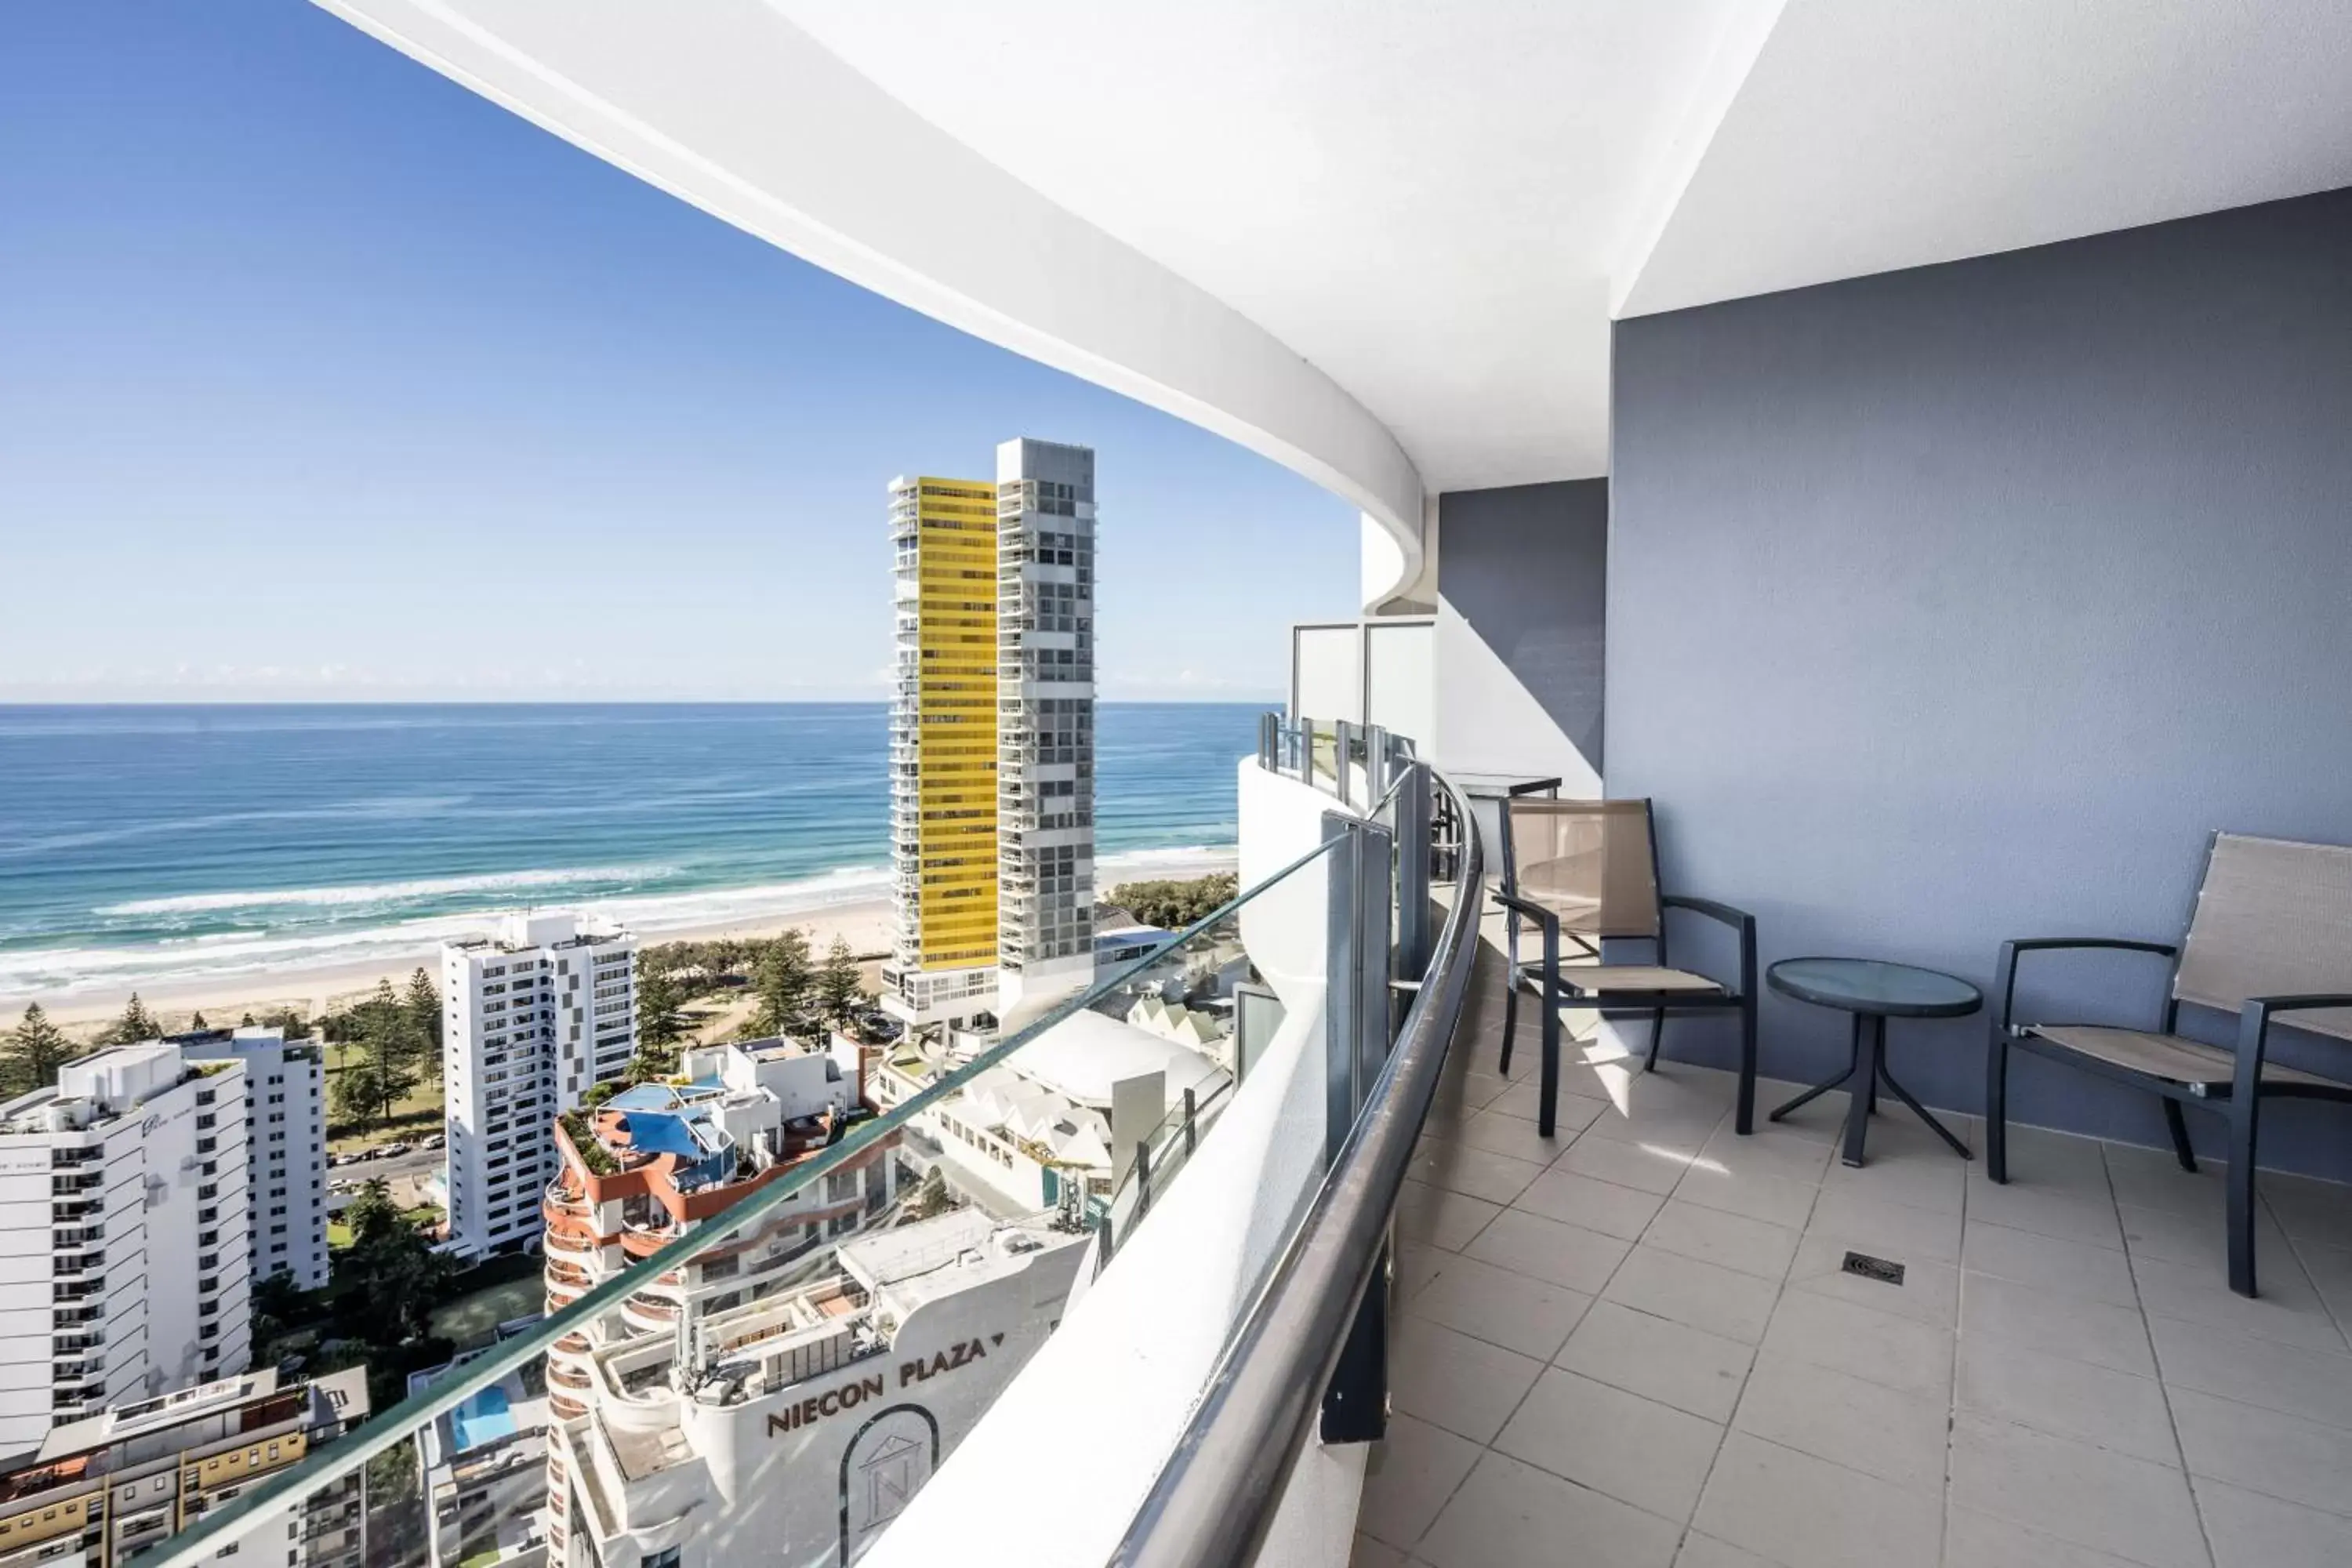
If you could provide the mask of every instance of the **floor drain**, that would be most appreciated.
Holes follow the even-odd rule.
[[[1874,1281],[1899,1286],[1904,1282],[1906,1268],[1901,1263],[1852,1251],[1845,1253],[1843,1268],[1844,1272]]]

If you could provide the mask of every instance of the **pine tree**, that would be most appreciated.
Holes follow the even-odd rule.
[[[755,984],[761,1001],[757,1025],[761,1034],[779,1035],[803,1025],[809,1011],[813,981],[807,934],[796,928],[786,930],[764,946],[755,964]]]
[[[397,1104],[416,1088],[420,1077],[398,1059],[378,1051],[377,1056],[376,1089],[381,1098],[381,1112],[385,1121],[390,1119]]]
[[[10,1035],[5,1056],[0,1056],[0,1094],[11,1099],[54,1083],[58,1067],[73,1055],[71,1044],[37,1003],[27,1005],[19,1026]]]
[[[385,1072],[394,1075],[407,1072],[413,1088],[415,1068],[427,1058],[431,1049],[431,1035],[416,1024],[413,1008],[395,993],[388,977],[383,977],[369,999],[355,1009],[360,1038]]]
[[[107,1044],[131,1044],[159,1038],[162,1033],[160,1025],[145,1007],[135,991],[130,997],[123,1014],[104,1036]]]
[[[437,1051],[442,1039],[443,1012],[441,997],[428,972],[420,966],[412,973],[404,998],[404,1005],[411,1026]]]
[[[835,935],[815,983],[818,1011],[824,1019],[837,1028],[846,1028],[866,1002],[862,974],[855,955],[845,936]]]
[[[240,1026],[247,1027],[256,1026],[256,1020],[254,1015],[248,1010],[243,1016]]]
[[[375,1123],[384,1099],[382,1090],[382,1074],[377,1057],[373,1051],[362,1051],[353,1059],[346,1059],[334,1074],[331,1097],[332,1110],[342,1122],[363,1131]]]
[[[638,1037],[646,1047],[666,1047],[673,1046],[688,1031],[682,995],[676,981],[666,972],[657,970],[646,972],[641,962],[637,992]]]

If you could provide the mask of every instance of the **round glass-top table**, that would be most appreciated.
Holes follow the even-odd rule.
[[[1885,1047],[1885,1020],[1891,1016],[1930,1018],[1963,1016],[1981,1007],[1981,994],[1971,983],[1939,972],[1884,961],[1840,957],[1803,957],[1775,962],[1766,973],[1769,988],[1801,1001],[1850,1013],[1853,1017],[1850,1060],[1846,1072],[1801,1094],[1769,1114],[1775,1122],[1828,1090],[1848,1084],[1850,1097],[1842,1158],[1848,1166],[1862,1165],[1868,1118],[1874,1112],[1880,1082],[1966,1160],[1969,1148],[1937,1120],[1886,1070]]]

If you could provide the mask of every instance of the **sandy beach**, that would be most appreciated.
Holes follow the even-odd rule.
[[[388,977],[397,988],[420,965],[437,971],[438,944],[425,944],[409,952],[357,963],[289,966],[264,975],[246,974],[137,986],[142,1001],[168,1028],[184,1027],[197,1012],[215,1027],[289,1006],[313,1017],[335,1005],[365,994]],[[785,909],[725,923],[641,931],[639,934],[647,944],[689,940],[767,938],[796,926],[807,932],[812,945],[820,954],[840,935],[863,960],[877,960],[890,946],[891,911],[886,899]],[[38,1001],[54,1020],[75,1035],[88,1034],[120,1014],[133,987],[128,985],[54,995],[30,994],[0,998],[0,1028],[10,1026],[27,1004]],[[1192,878],[1234,868],[1235,852],[1223,848],[1183,857],[1156,855],[1146,864],[1122,865],[1116,858],[1105,863],[1099,883],[1104,892],[1123,880]],[[486,912],[479,924],[487,931],[498,916]]]

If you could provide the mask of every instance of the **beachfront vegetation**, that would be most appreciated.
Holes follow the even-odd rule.
[[[412,973],[402,1004],[413,1027],[425,1038],[431,1049],[437,1051],[442,1042],[444,1014],[440,994],[431,976],[424,967],[420,966]]]
[[[122,1015],[98,1037],[100,1046],[137,1043],[159,1038],[163,1032],[161,1025],[144,1005],[137,993],[132,992]]]
[[[441,1004],[430,976],[421,966],[413,973],[404,994],[395,991],[388,976],[366,998],[348,1007],[323,1015],[319,1032],[337,1047],[331,1069],[331,1109],[340,1125],[330,1131],[363,1134],[384,1127],[404,1112],[404,1103],[423,1088],[437,1090]],[[437,1098],[428,1105],[406,1108],[410,1114],[437,1110]]]
[[[686,986],[673,973],[648,965],[646,950],[640,950],[638,956],[637,1013],[640,1044],[646,1047],[671,1047],[686,1035],[689,1025],[684,1004],[689,999]]]
[[[1128,911],[1141,922],[1172,931],[1180,931],[1210,915],[1239,894],[1238,872],[1222,872],[1191,879],[1159,879],[1123,884],[1109,890],[1106,901]]]
[[[834,1027],[847,1030],[867,1004],[861,970],[854,952],[845,937],[835,934],[824,964],[814,978],[814,1010],[822,1020]]]
[[[347,1060],[334,1076],[331,1109],[343,1124],[362,1132],[390,1119],[396,1105],[418,1086],[417,1075],[377,1048],[364,1047],[354,1059]]]
[[[690,1010],[691,1005],[714,996],[731,996],[749,991],[754,959],[761,943],[722,939],[708,941],[684,941],[639,948],[636,964],[639,1038],[646,1055],[656,1062],[698,1031],[704,1021]]]
[[[70,1042],[37,1003],[28,1005],[18,1026],[7,1037],[5,1051],[0,1051],[0,1099],[11,1099],[56,1083],[58,1068],[78,1052]]]
[[[760,1001],[754,1029],[761,1036],[804,1032],[809,1026],[816,978],[811,961],[810,944],[805,932],[794,927],[761,944],[753,966],[753,981]]]
[[[436,1057],[440,1039],[442,1015],[440,999],[425,969],[415,970],[405,993],[396,993],[389,977],[380,979],[373,994],[341,1010],[331,1010],[320,1019],[320,1032],[329,1042],[363,1045],[413,1068]]]

